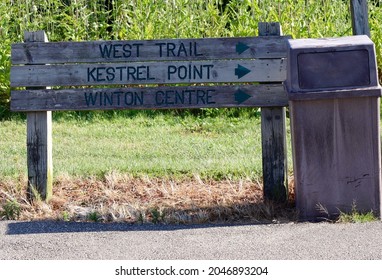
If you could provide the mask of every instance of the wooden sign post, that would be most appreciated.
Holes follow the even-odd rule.
[[[286,110],[285,106],[278,106],[276,105],[272,107],[265,107],[261,109],[262,154],[263,180],[264,197],[273,201],[283,202],[287,201],[288,196],[287,163],[286,127]],[[282,35],[281,26],[279,23],[259,23],[259,36],[278,36]]]
[[[47,110],[44,112],[35,112],[34,110],[30,110],[27,114],[27,157],[28,179],[27,197],[31,200],[37,196],[39,196],[44,200],[48,200],[52,197],[53,179],[52,147],[52,112]],[[48,40],[45,32],[41,31],[39,32],[26,32],[24,36],[25,42],[47,42]],[[40,90],[45,88],[43,87],[36,88],[27,88],[27,90]]]
[[[350,3],[351,12],[352,18],[352,25],[353,35],[366,35],[370,37],[370,31],[368,17],[368,9],[367,0],[351,0]]]
[[[11,111],[41,112],[50,119],[50,111],[67,110],[159,109],[243,107],[274,107],[281,108],[287,105],[287,98],[281,83],[286,77],[286,65],[285,61],[288,38],[283,36],[261,36],[257,37],[182,39],[127,41],[55,42],[29,41],[12,45],[11,86],[17,89],[11,91]],[[32,148],[27,166],[33,167],[28,173],[46,176],[46,184],[40,179],[30,179],[31,183],[44,198],[49,198],[52,180],[51,151],[47,150],[47,157],[40,152],[40,147],[51,146],[51,132],[46,134],[42,143],[41,137],[36,135],[36,131],[43,132],[51,127],[51,122],[37,119],[34,132],[28,133],[28,147]],[[270,169],[266,168],[264,178],[274,178],[270,181],[266,180],[264,189],[270,190],[275,182],[284,182],[285,165],[274,164],[275,157],[270,158],[266,156],[263,161],[272,161]],[[285,142],[285,130],[277,129],[278,125],[272,125],[273,120],[267,120],[267,134],[276,136],[278,140],[267,139],[269,143]],[[275,122],[286,121],[276,117]],[[286,158],[277,158],[281,162],[285,162]],[[60,87],[60,89],[50,89],[46,87]],[[28,128],[34,126],[28,120]],[[39,127],[44,122],[44,129]],[[282,152],[277,155],[285,156]]]

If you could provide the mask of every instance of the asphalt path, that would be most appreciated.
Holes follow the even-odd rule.
[[[28,259],[78,260],[82,259],[113,260],[127,259],[132,260],[176,260],[204,260],[238,259],[247,260],[329,260],[336,259],[341,260],[382,259],[382,222],[374,222],[354,224],[310,223],[303,223],[235,225],[205,225],[183,226],[159,225],[134,225],[118,223],[111,224],[93,223],[79,223],[44,221],[32,222],[0,221],[0,260]]]

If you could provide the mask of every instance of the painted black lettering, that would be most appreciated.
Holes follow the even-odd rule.
[[[120,66],[115,68],[118,70],[119,70],[119,81],[122,81],[123,77],[123,70],[127,68],[126,66]]]
[[[140,57],[140,47],[143,46],[143,43],[135,43],[132,45],[136,47],[136,57]]]
[[[121,55],[123,55],[121,49],[122,51],[122,44],[114,44],[112,45],[113,47],[113,57],[116,58],[120,58],[124,57]]]
[[[193,69],[193,75],[194,79],[197,79],[196,75],[198,75],[198,78],[201,79],[203,78],[203,74],[202,67],[199,67],[199,70],[197,66],[194,66]]]
[[[143,105],[144,99],[144,94],[143,92],[139,92],[141,93],[139,94],[135,92],[134,94],[135,100],[135,105]]]
[[[193,42],[194,50],[194,55],[197,56],[203,56],[203,54],[198,52],[197,45],[197,43],[195,42]]]
[[[178,69],[178,77],[183,80],[184,79],[188,78],[187,77],[187,67],[182,65],[183,66],[179,66]]]
[[[155,95],[155,99],[156,105],[162,105],[164,102],[164,97],[163,99],[164,93],[163,91],[157,91]]]
[[[195,90],[185,90],[186,93],[188,93],[188,104],[192,104],[192,96],[195,92]]]
[[[137,80],[146,80],[147,78],[147,71],[146,73],[146,77],[145,75],[145,71],[144,71],[146,68],[146,66],[138,66],[137,69]]]
[[[203,90],[197,90],[197,94],[196,94],[197,99],[196,103],[199,104],[206,104],[206,102],[204,98],[206,94]]]
[[[174,91],[168,90],[170,91],[166,91],[165,94],[165,103],[166,105],[170,105],[174,104],[173,97]]]
[[[132,46],[129,44],[124,44],[123,47],[123,57],[126,58],[127,58],[131,57],[132,53],[131,50]]]
[[[213,65],[203,65],[204,68],[207,68],[207,79],[210,79],[211,73],[211,69],[215,66]]]
[[[88,83],[90,81],[96,81],[96,76],[95,78],[94,73],[96,70],[95,66],[94,68],[90,69],[91,68],[87,68],[87,79]]]
[[[186,48],[184,44],[182,43],[180,43],[177,55],[178,57],[183,55],[184,56],[188,56]]]
[[[112,51],[112,45],[99,45],[99,48],[102,58],[110,58]]]
[[[85,100],[87,107],[92,106],[90,105],[94,106],[96,102],[98,94],[97,92],[93,94],[93,92],[88,92],[90,93],[85,92]]]
[[[97,67],[96,74],[97,80],[96,78],[97,82],[101,82],[105,81],[105,78],[103,76],[104,73],[103,73],[105,69],[105,67]]]
[[[171,75],[176,73],[177,69],[176,66],[172,65],[169,65],[168,68],[168,80],[171,80]]]
[[[176,56],[174,51],[176,47],[177,46],[173,43],[167,43],[167,57],[170,57],[170,52],[172,56]]]
[[[115,78],[115,68],[111,67],[107,67],[109,68],[106,68],[106,77],[107,81],[113,81]]]
[[[192,65],[190,64],[186,66],[184,65],[177,66],[173,65],[168,66],[168,69],[167,74],[168,80],[175,79],[185,80],[186,79],[192,80],[205,79],[211,79],[212,75],[211,70],[214,66],[215,65]]]
[[[208,89],[207,92],[206,98],[207,104],[216,104],[216,102],[211,100],[213,98],[212,94],[216,91],[213,89]]]
[[[134,101],[133,96],[133,92],[126,92],[124,98],[124,103],[127,105],[133,105]]]
[[[175,91],[175,103],[178,104],[184,104],[184,91],[178,92],[179,91]]]
[[[103,103],[104,106],[113,105],[113,94],[111,93],[112,94],[104,92],[103,95],[104,98],[102,99],[104,100]]]
[[[162,57],[163,55],[163,48],[162,47],[167,44],[165,43],[156,43],[155,45],[159,46],[159,56]]]
[[[137,73],[137,69],[134,67],[127,67],[127,80],[137,80],[136,73]]]
[[[114,92],[113,94],[117,96],[117,105],[120,106],[121,102],[120,103],[121,99],[121,96],[122,92]]]
[[[147,66],[147,80],[155,80],[155,77],[151,77],[150,74],[150,68],[151,67]]]

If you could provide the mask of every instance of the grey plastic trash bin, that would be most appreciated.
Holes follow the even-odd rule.
[[[380,215],[381,187],[381,178],[380,115],[380,103],[381,89],[378,82],[374,43],[364,35],[338,38],[289,40],[287,80],[285,86],[288,93],[290,113],[294,170],[296,206],[302,220],[309,220],[321,217],[334,217],[341,212],[350,212],[354,206],[359,211],[373,211],[376,215]]]

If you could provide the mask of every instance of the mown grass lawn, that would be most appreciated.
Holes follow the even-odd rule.
[[[166,177],[182,178],[196,175],[210,179],[223,179],[246,178],[257,180],[261,180],[261,142],[260,119],[256,117],[247,118],[219,117],[170,116],[159,114],[153,117],[141,115],[129,118],[116,117],[110,120],[101,118],[89,121],[83,120],[53,121],[53,160],[55,176],[65,175],[74,176],[86,176],[95,175],[100,177],[112,171],[129,174],[133,176]],[[1,139],[0,144],[0,177],[17,177],[26,173],[26,126],[25,121],[1,121],[0,130]]]
[[[185,116],[174,116],[170,114],[156,114],[152,116],[139,114],[131,117],[97,118],[89,120],[83,117],[76,119],[66,118],[53,122],[53,152],[54,178],[53,197],[48,203],[38,200],[31,203],[26,200],[26,125],[24,120],[4,121],[0,123],[0,203],[0,214],[8,219],[45,219],[103,221],[187,223],[272,220],[276,218],[286,219],[295,218],[295,213],[289,208],[281,208],[263,201],[261,185],[262,167],[260,117],[227,117],[222,115],[213,117]]]

